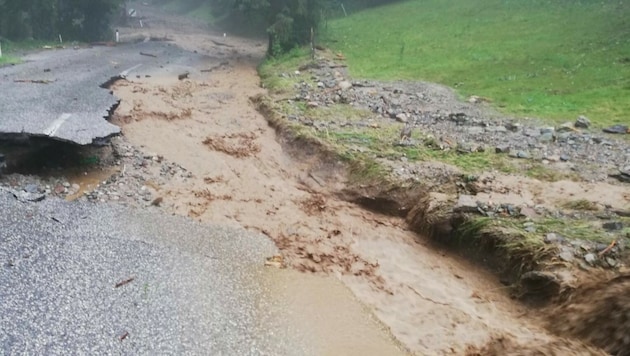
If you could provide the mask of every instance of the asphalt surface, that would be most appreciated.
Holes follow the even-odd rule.
[[[110,123],[106,119],[119,100],[109,90],[100,86],[116,77],[136,75],[140,71],[146,72],[160,68],[169,67],[184,71],[189,66],[194,66],[203,56],[198,54],[187,52],[167,42],[149,41],[145,42],[120,44],[112,47],[100,46],[89,48],[52,49],[25,56],[23,64],[0,67],[0,138],[11,138],[15,136],[39,136],[84,145],[120,133],[120,128]],[[154,56],[141,55],[140,52]]]
[[[203,225],[187,219],[164,214],[157,208],[146,211],[132,210],[121,206],[49,199],[39,202],[21,202],[4,189],[0,192],[0,355],[108,354],[121,355],[307,355],[316,353],[299,347],[300,341],[292,342],[291,331],[274,327],[272,310],[281,310],[268,303],[269,292],[259,283],[265,257],[277,251],[268,238],[236,228]]]

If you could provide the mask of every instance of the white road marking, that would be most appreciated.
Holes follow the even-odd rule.
[[[64,123],[67,119],[71,117],[71,114],[67,113],[64,113],[51,123],[49,127],[44,130],[44,134],[48,135],[49,136],[53,136],[59,129]]]
[[[141,63],[140,63],[120,73],[120,76],[123,78],[125,78],[129,73],[135,69],[136,69],[142,65]]]

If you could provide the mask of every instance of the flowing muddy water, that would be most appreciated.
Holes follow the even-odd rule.
[[[279,291],[278,298],[296,316],[295,323],[313,328],[312,337],[327,345],[320,354],[377,354],[390,354],[397,345],[370,320],[371,312],[412,352],[423,355],[462,354],[469,344],[481,345],[496,335],[508,335],[522,342],[551,339],[540,327],[522,317],[526,312],[525,308],[512,302],[496,279],[471,265],[422,243],[405,228],[402,220],[372,213],[335,198],[332,193],[344,183],[335,172],[319,165],[316,157],[293,157],[283,150],[274,131],[249,102],[249,98],[262,92],[255,66],[262,57],[264,46],[261,42],[228,37],[229,47],[216,45],[224,38],[185,30],[187,26],[180,26],[178,31],[165,28],[152,29],[158,37],[167,33],[180,47],[208,55],[208,62],[192,70],[188,79],[178,81],[176,68],[164,68],[149,73],[138,70],[138,75],[117,83],[111,88],[122,101],[114,117],[127,140],[147,152],[159,155],[186,168],[194,176],[184,181],[168,182],[154,187],[164,209],[203,221],[238,225],[262,232],[271,238],[281,250],[284,263],[298,271],[337,276],[366,308],[361,308],[333,282],[319,279],[309,274],[285,271],[265,278],[264,282]],[[165,26],[178,19],[172,17],[159,23]],[[227,59],[230,65],[216,66]],[[149,30],[144,30],[143,36],[153,35]],[[212,72],[201,70],[215,67]]]

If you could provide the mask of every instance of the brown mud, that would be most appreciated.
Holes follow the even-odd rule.
[[[506,288],[484,269],[440,249],[408,229],[406,221],[399,216],[381,214],[363,209],[341,197],[348,184],[345,166],[317,148],[295,138],[278,135],[252,103],[250,99],[265,93],[255,68],[265,52],[263,43],[243,38],[226,38],[192,29],[184,20],[169,16],[168,20],[147,21],[152,27],[136,30],[131,36],[167,36],[180,47],[209,55],[208,63],[182,81],[171,73],[151,73],[151,77],[142,76],[115,83],[111,89],[122,100],[112,121],[120,125],[125,140],[147,152],[177,163],[192,173],[190,179],[164,182],[151,188],[160,199],[161,208],[205,222],[233,224],[264,233],[280,248],[282,255],[274,264],[300,271],[336,276],[386,325],[394,336],[412,352],[421,355],[465,354],[474,355],[603,354],[597,349],[552,334],[536,312],[509,298]],[[561,330],[551,327],[563,335],[585,339],[582,329]],[[227,60],[228,64],[209,72],[203,69],[214,68]],[[217,41],[226,41],[231,47],[217,46]],[[600,340],[586,338],[602,348]],[[590,304],[587,299],[578,301],[585,305]],[[159,12],[150,15],[159,18]]]

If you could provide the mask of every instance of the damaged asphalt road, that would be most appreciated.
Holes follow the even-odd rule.
[[[110,123],[106,120],[118,103],[118,99],[111,94],[106,85],[116,79],[128,75],[144,74],[158,69],[174,71],[174,75],[190,69],[193,64],[202,59],[202,55],[185,51],[167,42],[148,41],[144,42],[121,44],[112,47],[102,46],[88,48],[48,50],[23,57],[24,63],[0,68],[0,138],[20,138],[32,136],[44,137],[84,145],[91,144],[120,132],[120,128]]]
[[[167,215],[158,210],[140,211],[113,205],[78,202],[69,203],[55,198],[35,203],[21,203],[10,193],[0,190],[0,330],[0,354],[181,354],[244,355],[305,353],[296,348],[282,331],[261,327],[260,320],[269,317],[266,292],[259,282],[265,257],[277,252],[272,243],[262,235],[253,234],[241,229],[202,225],[183,218]]]

